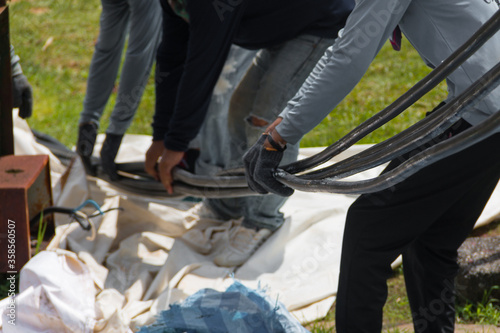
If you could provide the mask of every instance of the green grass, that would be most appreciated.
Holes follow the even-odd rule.
[[[407,333],[407,331],[398,328],[399,325],[412,323],[411,314],[404,281],[402,266],[400,266],[394,270],[394,276],[388,280],[388,297],[383,310],[383,325],[387,333]],[[464,324],[491,325],[500,327],[500,300],[491,297],[492,291],[500,288],[500,285],[485,291],[482,301],[476,303],[461,299],[457,299],[456,306],[456,324]],[[327,316],[306,326],[312,333],[318,333],[335,332],[335,303]],[[494,237],[500,235],[500,220],[496,220],[487,225],[476,229],[471,232],[470,236],[475,237],[481,236]]]
[[[400,332],[394,327],[402,324],[411,323],[411,313],[404,283],[404,279],[401,268],[397,268],[394,272],[394,276],[388,280],[388,297],[383,310],[383,328],[389,332],[393,333]],[[309,324],[306,327],[313,333],[318,333],[335,332],[335,303],[326,317],[322,319]]]
[[[43,239],[45,238],[48,225],[48,221],[44,218],[42,213],[40,217],[38,224],[38,230],[36,240],[36,244],[34,254],[39,254]]]
[[[99,28],[100,0],[15,0],[10,3],[11,41],[20,57],[23,69],[34,89],[34,114],[28,121],[32,128],[51,135],[69,147],[74,145],[77,135],[77,125],[85,93],[88,70]],[[389,45],[385,45],[360,83],[329,116],[303,139],[302,147],[323,146],[333,143],[361,123],[391,103],[431,71],[424,65],[416,52],[407,41],[403,40],[402,52],[394,52]],[[382,141],[408,127],[420,119],[446,96],[445,85],[441,84],[399,117],[363,139],[360,143],[373,143]],[[388,327],[411,321],[402,274],[398,272],[389,282],[389,299],[384,309],[384,324]],[[153,78],[151,77],[135,118],[128,133],[151,134],[150,125],[154,108],[154,93]],[[332,311],[325,319],[311,324],[309,328],[316,333],[333,331],[334,316]],[[112,95],[101,122],[101,132],[107,127],[109,115],[116,96]],[[0,283],[0,300],[7,291]]]
[[[384,332],[389,333],[399,333],[414,332],[398,328],[397,326],[412,323],[411,312],[406,292],[401,266],[394,271],[394,276],[388,280],[388,297],[383,310],[383,322]],[[482,301],[477,303],[465,302],[465,304],[456,303],[456,324],[466,324],[487,325],[500,326],[500,301],[491,297],[492,290],[485,291]],[[313,333],[324,333],[335,332],[335,318],[334,314],[335,308],[335,304],[325,318],[306,325],[306,327]],[[491,289],[497,289],[500,287],[494,287]]]
[[[389,105],[430,72],[429,68],[425,66],[414,49],[407,40],[403,40],[403,47],[401,52],[393,51],[388,42],[382,49],[359,84],[353,90],[315,129],[305,136],[301,145],[305,147],[316,146],[325,146],[334,142],[346,134],[355,127]],[[444,83],[440,85],[426,95],[419,101],[392,121],[383,126],[360,141],[360,143],[376,143],[384,140],[403,130],[423,118],[426,112],[431,110],[441,101],[446,98],[446,89]]]
[[[15,0],[10,4],[11,40],[21,58],[23,70],[34,88],[34,115],[28,121],[32,128],[53,136],[67,146],[71,147],[76,141],[76,129],[86,88],[86,81],[94,44],[98,34],[100,7],[100,0]],[[430,71],[419,58],[416,52],[407,41],[403,39],[403,48],[401,52],[393,51],[389,44],[384,47],[361,82],[327,118],[305,137],[302,143],[303,147],[330,145],[365,120],[388,105],[426,75]],[[362,143],[380,142],[414,123],[443,99],[446,94],[444,84],[434,90],[395,120],[363,139]],[[151,122],[154,109],[154,93],[153,78],[151,77],[135,118],[128,133],[151,134]],[[112,95],[101,122],[100,132],[107,128],[108,118],[116,96]],[[51,39],[52,43],[45,45]]]
[[[467,302],[463,305],[457,305],[456,309],[459,322],[469,323],[473,323],[486,324],[491,325],[500,326],[500,301],[497,299],[491,297],[492,291],[500,289],[500,286],[494,286],[489,290],[485,290],[482,300],[480,302],[476,303]]]
[[[86,80],[95,42],[98,35],[100,8],[100,0],[19,0],[10,3],[10,17],[11,41],[21,59],[22,68],[34,88],[34,108],[33,115],[28,121],[32,128],[51,135],[70,148],[77,140],[77,126],[86,88]],[[150,126],[154,107],[154,92],[152,76],[129,133],[151,134]],[[110,112],[116,95],[112,94],[101,122],[101,132],[107,127]],[[52,43],[45,45],[51,39]]]

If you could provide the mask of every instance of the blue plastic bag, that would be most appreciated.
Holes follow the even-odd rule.
[[[194,333],[252,333],[256,332],[263,333],[295,332],[302,333],[308,332],[286,309],[280,302],[274,301],[262,291],[249,289],[239,282],[235,281],[224,293],[210,289],[203,289],[189,297],[183,303],[171,305],[169,310],[162,311],[154,324],[140,328],[139,333],[179,333],[183,332]]]

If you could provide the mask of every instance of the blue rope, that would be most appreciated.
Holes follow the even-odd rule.
[[[89,199],[89,200],[84,201],[81,205],[74,209],[73,208],[73,212],[74,212],[78,211],[84,207],[89,204],[93,206],[99,211],[100,215],[104,215],[104,213],[101,209],[100,205],[96,202],[93,200]]]

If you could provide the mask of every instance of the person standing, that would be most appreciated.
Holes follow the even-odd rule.
[[[119,179],[114,161],[119,149],[123,136],[130,125],[138,107],[148,80],[161,36],[161,26],[162,22],[161,9],[158,0],[101,0],[102,8],[100,23],[99,34],[89,70],[86,95],[83,102],[83,109],[80,114],[79,125],[79,132],[76,146],[76,150],[82,160],[87,172],[92,175],[96,175],[96,167],[91,160],[101,116],[115,85],[118,75],[122,57],[122,53],[125,48],[125,58],[121,69],[116,101],[111,114],[104,141],[100,154],[101,159],[100,164],[105,174],[112,180]]]
[[[288,99],[294,95],[325,50],[337,36],[354,4],[353,0],[320,0],[313,3],[306,0],[230,0],[203,1],[197,0],[161,0],[164,13],[163,39],[158,51],[157,69],[160,76],[157,80],[157,102],[153,125],[153,141],[146,155],[146,171],[162,182],[168,192],[172,192],[172,169],[181,161],[190,141],[196,136],[204,120],[211,95],[232,44],[245,48],[259,50],[247,72],[233,94],[230,104],[228,118],[230,138],[229,161],[225,167],[241,166],[241,155],[253,144],[267,124],[275,118]],[[279,210],[285,200],[279,196],[271,195],[265,198],[253,197],[205,200],[203,212],[212,214],[222,220],[244,217],[241,227],[234,233],[227,250],[213,260],[220,266],[238,266],[245,262],[263,241],[283,224],[283,215]],[[285,161],[294,161],[298,153],[298,145],[287,149]],[[215,135],[204,138],[214,145],[220,144]]]
[[[336,301],[336,332],[380,332],[382,328],[382,309],[387,297],[387,280],[392,274],[391,263],[402,253],[404,275],[414,324],[415,332],[454,332],[455,306],[455,293],[454,278],[458,272],[457,250],[472,229],[500,178],[500,155],[495,152],[500,143],[500,127],[498,132],[472,146],[427,166],[387,190],[361,195],[348,210],[343,240],[338,291]],[[296,142],[324,118],[351,90],[359,81],[383,45],[398,27],[431,68],[436,67],[479,29],[499,8],[494,1],[474,0],[457,1],[449,0],[358,0],[339,39],[330,47],[297,94],[266,131],[259,142],[250,149],[244,158],[250,187],[260,193],[270,192],[290,196],[293,190],[273,178],[273,170],[278,166],[282,153],[280,148]],[[448,102],[457,96],[494,66],[500,62],[500,34],[497,33],[447,78]],[[384,172],[395,168],[413,155],[487,120],[490,115],[500,111],[500,89],[497,88],[465,112],[460,120],[438,137],[391,162]]]

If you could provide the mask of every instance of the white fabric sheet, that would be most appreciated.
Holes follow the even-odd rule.
[[[272,297],[278,298],[299,321],[305,323],[325,316],[335,300],[339,267],[341,243],[346,211],[357,196],[319,193],[294,192],[283,208],[286,218],[285,224],[265,242],[249,260],[237,270],[218,267],[211,260],[224,246],[232,229],[238,226],[241,221],[196,221],[188,212],[193,202],[125,193],[98,179],[85,178],[81,162],[77,159],[67,170],[52,155],[50,161],[55,205],[76,207],[89,197],[103,205],[102,209],[121,207],[123,211],[115,210],[93,219],[94,232],[84,231],[76,222],[68,223],[68,217],[57,214],[55,235],[47,250],[40,253],[27,263],[21,273],[20,292],[15,299],[17,320],[15,327],[8,323],[9,299],[0,300],[0,332],[90,332],[133,332],[140,326],[152,323],[156,314],[167,308],[169,304],[182,300],[204,287],[224,291],[235,277],[250,288],[264,287]],[[15,116],[16,154],[51,154],[35,142],[25,121]],[[151,140],[149,136],[127,135],[124,139],[117,161],[121,162],[141,160]],[[479,220],[478,225],[485,224],[500,216],[500,190],[498,186]],[[378,175],[382,167],[352,177],[358,179],[366,179]],[[197,247],[190,246],[184,240],[186,232],[198,237]],[[367,147],[355,146],[336,159],[342,159]],[[316,153],[322,148],[301,149],[301,157]],[[96,154],[103,139],[99,135]],[[203,255],[210,248],[211,252]]]

